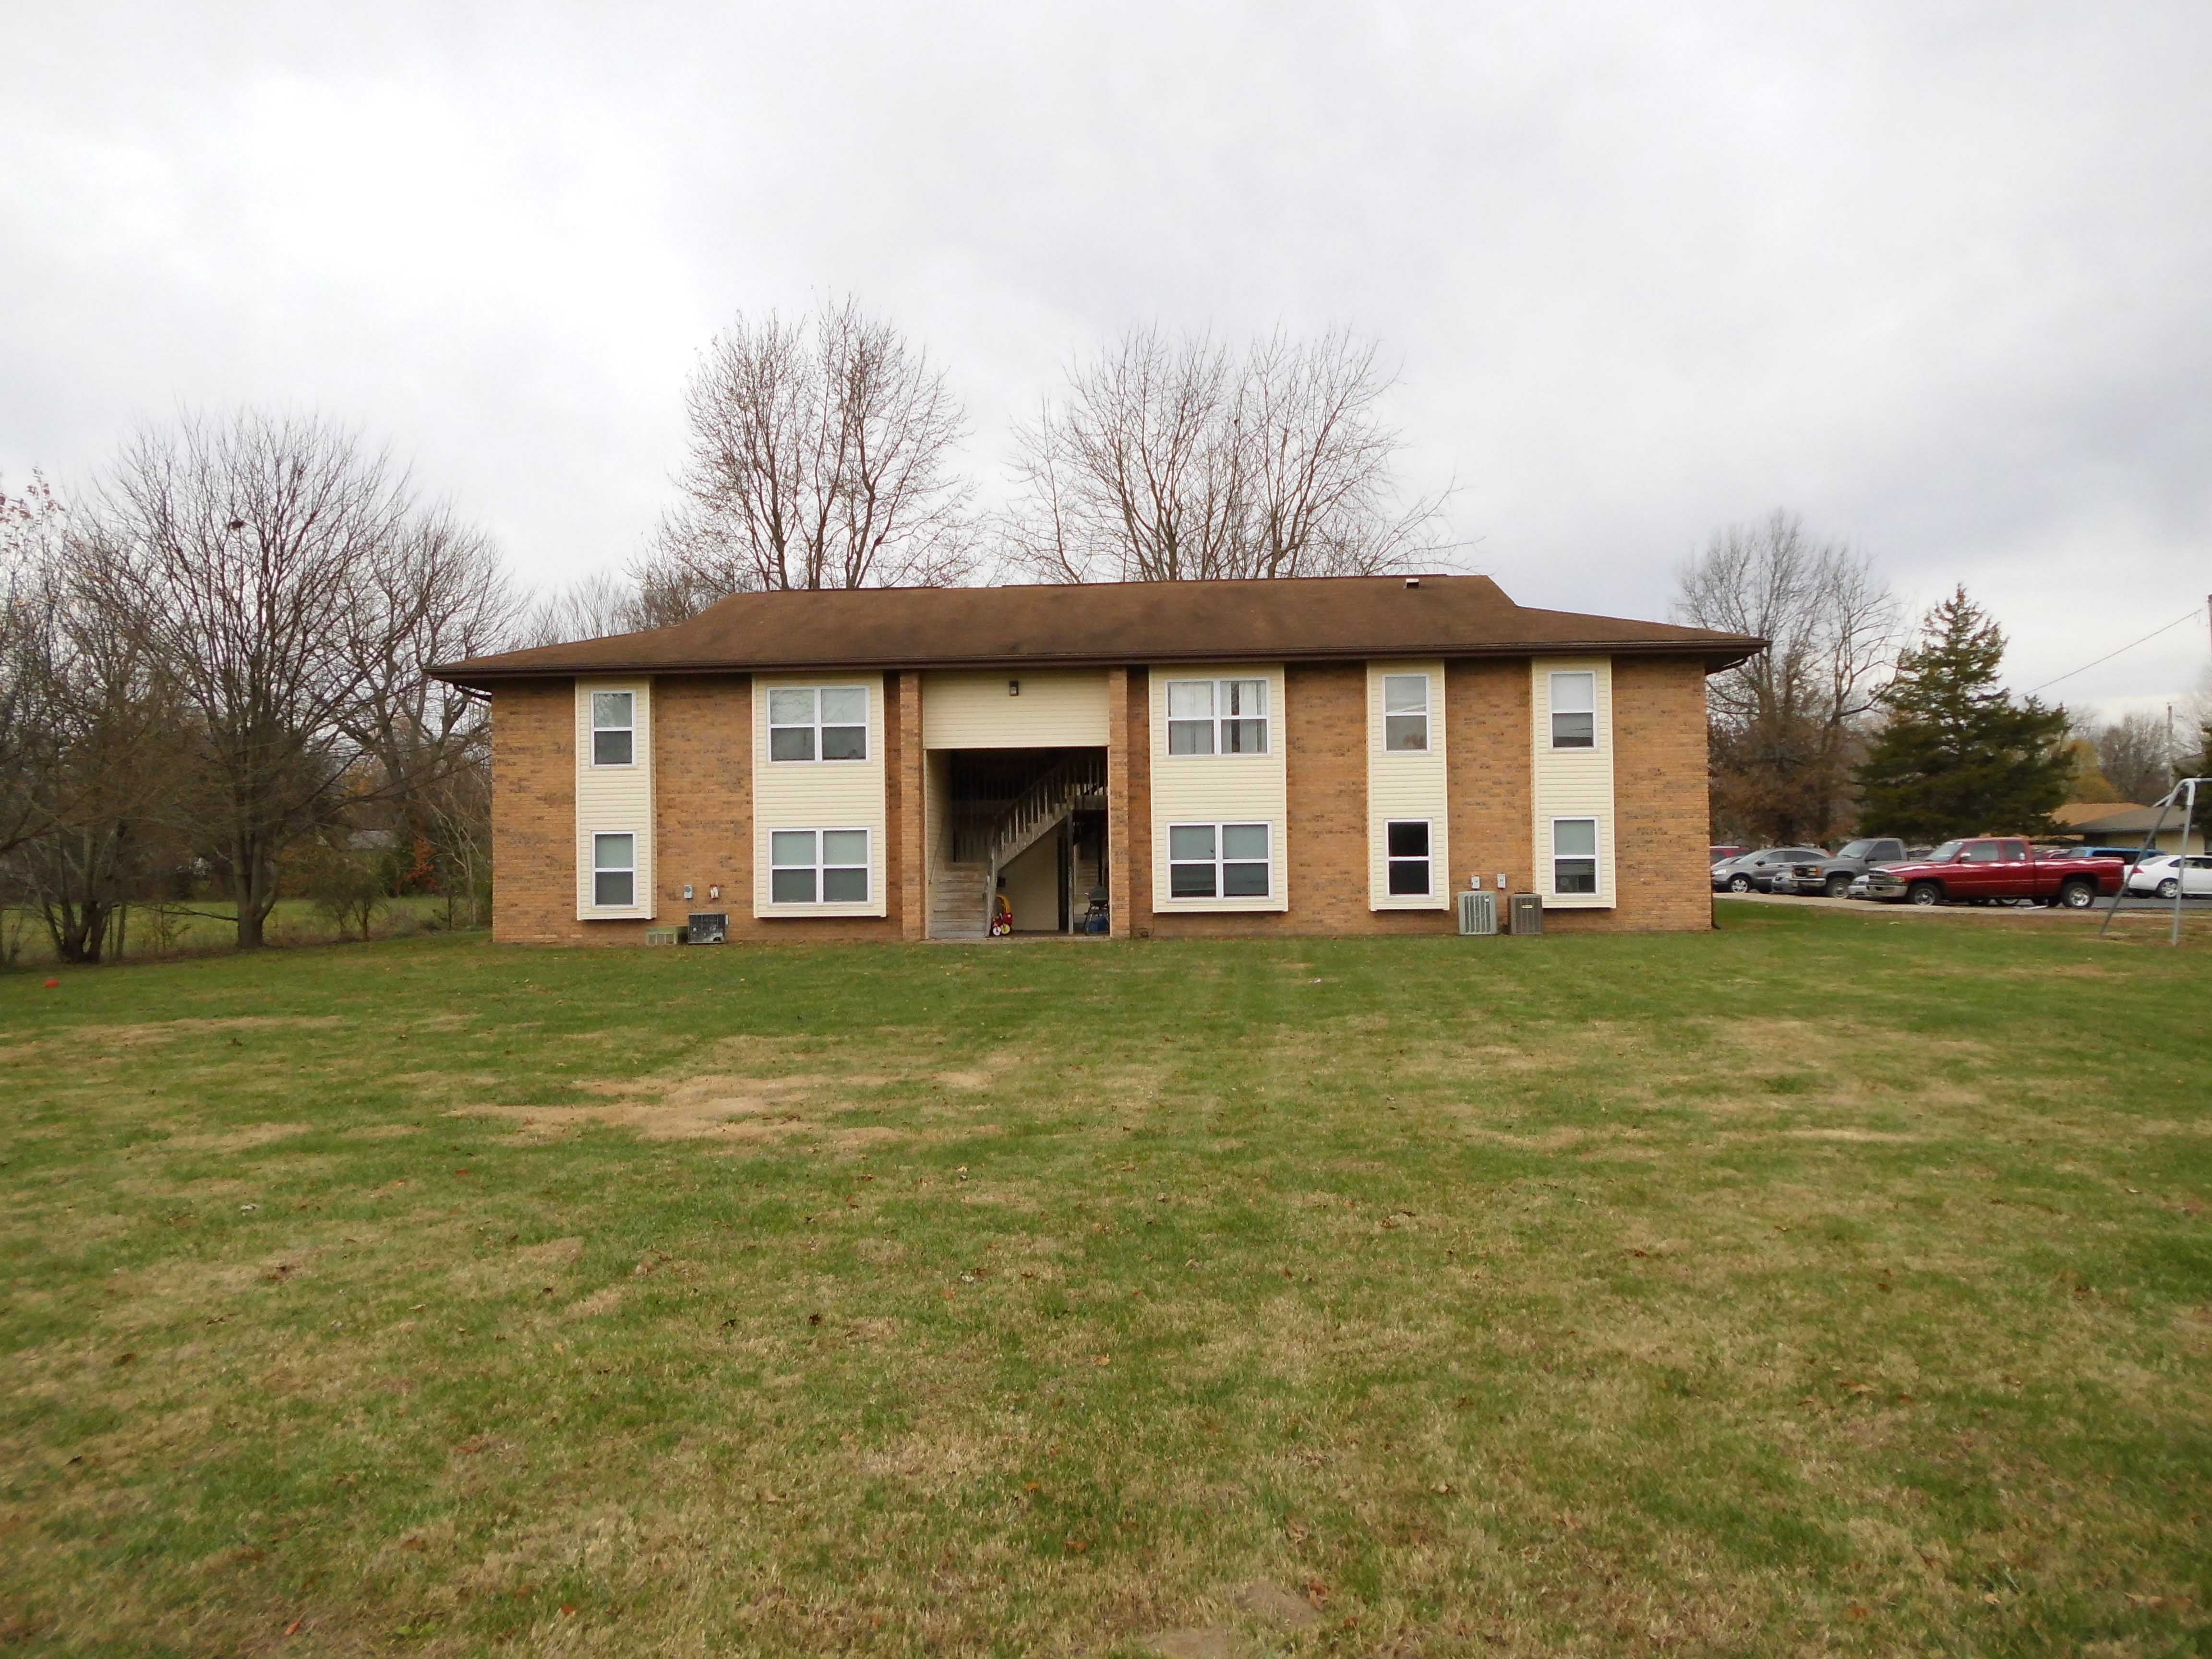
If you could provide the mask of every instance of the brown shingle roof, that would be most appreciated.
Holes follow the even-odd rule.
[[[1756,638],[1673,625],[1520,607],[1485,576],[1425,576],[1415,586],[1397,576],[1258,580],[783,592],[737,594],[672,627],[468,659],[435,668],[438,677],[468,685],[520,678],[605,673],[1114,664],[1201,660],[1531,654],[1561,651],[1702,656],[1710,671],[1740,662],[1765,644]]]
[[[2051,820],[2065,830],[2083,833],[2143,833],[2151,830],[2157,815],[2155,807],[2127,802],[2069,803],[2051,810]],[[2169,823],[2176,829],[2180,828],[2179,814],[2169,814]]]

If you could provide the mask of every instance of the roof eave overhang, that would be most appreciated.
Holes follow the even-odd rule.
[[[825,658],[780,663],[720,659],[652,662],[636,659],[565,665],[437,665],[428,671],[433,678],[480,690],[498,683],[629,675],[684,676],[916,670],[946,671],[1034,667],[1106,667],[1182,662],[1359,660],[1389,659],[1508,659],[1589,654],[1686,657],[1702,659],[1709,674],[1735,666],[1765,647],[1765,640],[1739,639],[1712,641],[1592,641],[1505,642],[1474,646],[1462,642],[1407,643],[1382,651],[1339,647],[1304,648],[1228,648],[1145,653],[1043,653],[963,656],[939,653],[910,657]]]

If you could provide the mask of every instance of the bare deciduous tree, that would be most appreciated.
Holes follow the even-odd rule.
[[[1337,331],[1304,343],[1278,331],[1237,354],[1206,335],[1173,339],[1152,327],[1131,331],[1098,356],[1070,368],[1066,396],[1016,433],[1019,501],[1005,524],[1013,562],[1047,580],[1158,580],[1378,574],[1436,550],[1442,495],[1401,504],[1391,476],[1402,440],[1381,417],[1381,403],[1392,381],[1378,368],[1376,346]]]
[[[1766,637],[1769,649],[1708,681],[1716,827],[1765,842],[1828,842],[1854,823],[1850,774],[1861,754],[1876,690],[1895,654],[1900,620],[1898,605],[1864,556],[1839,543],[1814,541],[1797,516],[1778,509],[1759,522],[1726,528],[1679,572],[1675,614],[1693,625]]]
[[[188,417],[173,434],[149,430],[128,444],[99,495],[83,534],[103,604],[134,628],[173,679],[198,739],[201,786],[190,806],[197,840],[217,855],[229,875],[241,949],[261,944],[285,848],[333,814],[348,779],[357,787],[363,763],[406,775],[465,721],[466,709],[418,678],[432,657],[493,636],[501,599],[483,544],[439,515],[418,513],[404,481],[346,432],[309,416],[273,417],[248,412],[224,422]]]
[[[2098,769],[2118,793],[2106,799],[2147,804],[2160,799],[2172,785],[2177,744],[2169,740],[2168,725],[2163,716],[2136,712],[2108,724],[2093,725],[2082,733],[2094,746]]]
[[[189,766],[193,744],[171,675],[133,619],[108,605],[83,545],[64,532],[40,536],[15,564],[9,671],[15,718],[36,733],[19,746],[7,786],[17,834],[9,864],[24,897],[38,910],[61,961],[96,963],[155,857],[175,841],[171,811]]]
[[[700,550],[690,562],[678,558],[661,546],[637,558],[622,576],[599,571],[540,594],[523,616],[515,632],[518,644],[527,646],[561,643],[667,626],[685,620],[733,592],[758,591],[759,584],[749,565],[738,565],[711,550]]]
[[[483,921],[482,905],[490,886],[492,870],[491,758],[487,728],[484,743],[471,755],[472,764],[449,769],[433,782],[422,797],[426,813],[426,834],[437,861],[447,926],[478,926]]]
[[[708,347],[686,391],[690,447],[680,481],[685,501],[663,525],[655,569],[663,587],[696,599],[701,592],[945,584],[963,579],[974,562],[966,485],[952,471],[953,452],[965,434],[964,418],[940,370],[890,326],[848,299],[826,300],[797,322],[777,316],[740,317]]]
[[[479,532],[457,522],[448,510],[410,514],[389,551],[366,569],[365,602],[353,611],[350,655],[363,671],[358,691],[339,713],[339,726],[355,752],[375,770],[370,793],[397,805],[404,825],[419,830],[413,803],[446,769],[469,763],[488,738],[483,697],[431,678],[430,667],[501,648],[514,632],[521,610],[492,544]]]
[[[12,496],[0,490],[0,854],[4,854],[41,834],[51,824],[58,744],[58,684],[53,661],[59,592],[56,573],[66,532],[66,509],[44,478],[34,474],[27,489]]]
[[[519,645],[543,646],[632,632],[650,625],[644,618],[638,588],[622,578],[601,571],[539,594],[521,620],[516,631]]]

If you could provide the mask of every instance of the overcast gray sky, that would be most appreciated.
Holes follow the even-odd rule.
[[[2025,690],[2182,616],[2212,588],[2212,3],[1863,1],[1826,6],[1547,0],[1350,6],[341,5],[0,2],[0,483],[85,478],[133,423],[190,405],[302,404],[356,422],[495,532],[526,578],[550,583],[630,556],[667,500],[681,442],[680,388],[696,352],[731,314],[848,289],[927,343],[968,403],[973,470],[995,488],[1008,422],[1053,387],[1068,356],[1138,320],[1245,331],[1345,323],[1379,337],[1403,374],[1393,403],[1414,489],[1458,480],[1450,514],[1466,559],[1526,604],[1663,616],[1675,566],[1718,525],[1784,504],[1867,550],[1916,605],[1964,580],[2011,632],[2010,678]],[[2190,693],[2209,659],[2202,617],[2045,694],[2118,712]]]

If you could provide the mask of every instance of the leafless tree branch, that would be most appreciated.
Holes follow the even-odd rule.
[[[1853,807],[1850,781],[1880,685],[1893,662],[1902,619],[1896,602],[1864,556],[1839,543],[1815,541],[1796,515],[1778,509],[1761,521],[1727,527],[1679,572],[1675,615],[1693,625],[1764,636],[1771,642],[1766,651],[1708,681],[1716,815],[1739,833],[1776,842],[1825,841],[1850,826]]]
[[[1132,331],[1094,358],[1072,365],[1063,400],[1047,404],[1014,434],[1018,502],[1000,526],[1013,564],[1045,580],[1162,580],[1371,574],[1402,568],[1437,550],[1443,495],[1401,503],[1391,476],[1403,439],[1382,420],[1381,404],[1392,382],[1378,365],[1376,347],[1338,331],[1301,343],[1279,330],[1236,354],[1207,334],[1173,338],[1154,327]]]
[[[850,298],[825,300],[799,320],[740,315],[707,349],[686,391],[690,448],[679,481],[684,501],[662,524],[656,557],[646,568],[664,594],[694,599],[705,592],[957,583],[973,570],[975,550],[967,512],[970,488],[952,472],[953,453],[966,434],[965,420],[942,372],[885,322],[867,314]]]

